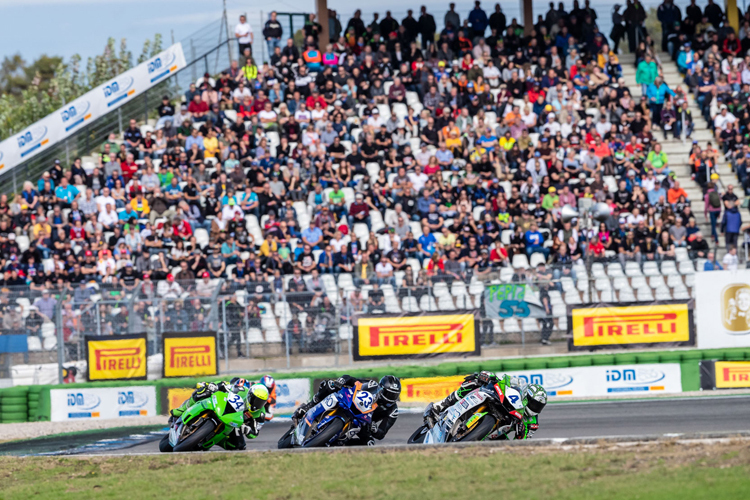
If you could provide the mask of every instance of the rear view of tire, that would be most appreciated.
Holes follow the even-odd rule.
[[[174,450],[169,442],[169,434],[167,434],[160,440],[159,445],[159,451],[167,453],[167,452],[171,452]]]
[[[495,418],[489,415],[485,415],[477,426],[467,434],[457,441],[463,442],[480,441],[486,438],[486,436],[490,434],[496,422]]]
[[[203,419],[204,423],[189,436],[175,446],[173,451],[177,452],[194,451],[199,451],[199,446],[205,439],[212,435],[217,425],[211,419]]]
[[[340,433],[344,426],[344,422],[340,418],[336,418],[328,424],[326,428],[321,431],[310,440],[304,447],[308,448],[321,447],[325,446],[333,437]]]
[[[422,425],[410,436],[407,442],[409,444],[421,444],[424,442],[426,435],[429,430],[426,425]]]
[[[292,427],[279,439],[278,444],[278,449],[285,449],[292,448],[292,438],[294,427]]]

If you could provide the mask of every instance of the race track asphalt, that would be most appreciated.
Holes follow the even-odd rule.
[[[750,396],[711,396],[674,399],[655,399],[635,401],[605,401],[581,403],[560,403],[548,405],[540,417],[540,428],[534,437],[539,439],[562,438],[631,437],[690,433],[750,431]],[[391,445],[405,444],[409,436],[423,422],[420,414],[402,414],[386,437],[381,443]],[[248,450],[261,450],[276,449],[278,440],[289,428],[289,422],[268,422],[257,439],[248,442]],[[152,441],[127,449],[101,453],[134,454],[158,452],[158,441]]]

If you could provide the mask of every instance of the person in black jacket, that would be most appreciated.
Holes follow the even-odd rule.
[[[365,387],[370,387],[374,384],[380,386],[381,391],[376,402],[378,407],[372,412],[371,428],[363,428],[358,435],[346,441],[346,446],[363,445],[373,446],[376,440],[382,440],[396,421],[398,414],[397,402],[401,391],[401,383],[397,377],[390,375],[382,377],[379,383],[364,379],[358,379],[348,375],[344,375],[338,379],[331,379],[322,381],[317,392],[311,401],[300,406],[293,415],[293,420],[298,421],[313,407],[330,395],[346,387],[354,387],[358,381]]]
[[[263,35],[267,44],[269,56],[274,54],[274,52],[277,47],[281,48],[281,39],[283,32],[281,24],[277,19],[277,15],[276,11],[271,11],[269,20],[265,24],[263,31]]]
[[[419,24],[419,28],[422,38],[422,50],[425,51],[429,48],[429,46],[435,42],[436,24],[433,15],[427,13],[425,6],[421,6],[421,14],[418,22]]]

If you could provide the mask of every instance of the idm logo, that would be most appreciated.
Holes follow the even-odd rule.
[[[47,134],[48,128],[43,125],[38,125],[26,130],[20,134],[17,138],[18,147],[21,149],[35,149],[34,147],[39,145],[44,139]]]
[[[161,58],[156,58],[156,59],[149,63],[148,66],[148,72],[151,73],[159,69],[161,69],[162,65],[162,63]]]
[[[92,410],[99,406],[101,400],[99,397],[89,393],[68,393],[67,402],[67,406],[73,408],[83,410]]]
[[[176,59],[174,52],[170,52],[164,55],[164,60],[160,57],[155,58],[154,60],[148,63],[148,73],[150,74],[165,67],[168,67],[172,65]]]
[[[71,120],[75,120],[84,117],[90,108],[90,102],[86,100],[70,106],[60,112],[60,115],[63,122],[65,124]]]
[[[145,406],[148,402],[148,395],[142,392],[138,391],[118,391],[118,405],[122,406],[137,407],[141,407]]]
[[[122,77],[108,84],[103,87],[104,96],[108,98],[128,91],[132,86],[134,81],[133,77]]]

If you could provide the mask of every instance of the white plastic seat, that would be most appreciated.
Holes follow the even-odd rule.
[[[571,305],[577,305],[582,303],[580,296],[577,291],[573,290],[566,292],[564,296],[565,303]]]
[[[695,273],[695,269],[692,262],[688,260],[689,261],[683,261],[679,262],[679,270],[680,274],[687,275]]]
[[[666,287],[665,283],[664,278],[661,274],[657,276],[652,276],[648,278],[649,286],[653,289],[657,289],[661,287]]]
[[[635,262],[626,262],[625,274],[630,277],[638,276],[642,276],[642,273],[639,265]]]
[[[57,347],[57,338],[53,336],[54,337],[47,337],[43,339],[43,349],[46,351],[51,351],[56,349]]]
[[[567,309],[565,305],[563,304],[556,304],[552,306],[552,313],[554,317],[559,317],[566,316],[567,314]]]
[[[667,276],[667,285],[671,288],[676,288],[680,286],[684,286],[683,280],[681,275],[677,274],[671,274]],[[689,276],[693,276],[695,275],[691,275]]]
[[[627,289],[623,289],[619,291],[619,302],[635,302],[635,296],[632,289],[628,288]]]
[[[610,289],[606,289],[601,291],[599,300],[602,302],[615,302],[617,301],[616,296],[614,290]]]
[[[648,286],[646,279],[644,276],[636,276],[631,279],[631,287],[634,289],[647,288]]]
[[[391,313],[401,313],[401,308],[399,304],[398,299],[394,297],[388,297],[390,298],[385,298],[384,302],[386,310],[386,312]]]
[[[606,275],[604,267],[605,266],[601,263],[593,263],[592,266],[592,276],[597,279],[602,278],[604,278]]]
[[[600,291],[611,290],[612,287],[609,279],[605,277],[601,278],[597,278],[595,281],[595,286],[596,290]],[[602,272],[603,274],[603,269]]]
[[[669,288],[665,285],[661,286],[655,290],[655,296],[656,300],[671,300],[672,298]]]
[[[617,263],[610,263],[607,267],[607,272],[608,276],[615,278],[625,276],[621,265],[618,261]]]
[[[574,290],[575,290],[575,284],[572,278],[570,277],[564,276],[566,277],[561,277],[560,282],[564,292],[570,292]]]
[[[661,273],[666,276],[675,275],[679,274],[677,270],[675,262],[670,260],[662,261],[661,268]]]
[[[689,261],[690,259],[687,248],[683,247],[676,247],[675,250],[675,257],[678,262],[680,262]]]
[[[469,295],[465,294],[463,295],[459,295],[455,297],[455,304],[457,309],[462,310],[469,310],[475,308],[472,302],[472,298]]]
[[[405,312],[417,313],[422,311],[421,310],[418,305],[415,297],[411,296],[403,297],[402,303],[402,307]]]
[[[653,301],[654,299],[651,289],[647,287],[643,288],[636,289],[637,299],[640,302]]]
[[[27,344],[28,350],[34,352],[38,351],[42,351],[42,340],[38,337],[32,336],[28,336],[27,339]]]
[[[352,338],[353,338],[353,327],[348,324],[344,324],[339,326],[339,338],[342,340],[348,340]]]
[[[673,294],[673,298],[676,300],[686,300],[690,298],[690,294],[688,292],[687,288],[683,286],[679,286],[674,288]]]
[[[532,332],[539,331],[539,324],[536,318],[524,318],[521,325],[524,332]]]
[[[530,267],[535,268],[540,264],[546,264],[546,260],[543,254],[539,252],[538,252],[531,254],[530,261]]]
[[[685,277],[685,284],[687,287],[694,288],[695,282],[695,274],[687,274]]]
[[[438,299],[438,309],[442,311],[454,311],[456,308],[450,295],[441,295]]]
[[[50,322],[46,322],[42,324],[41,333],[43,338],[51,338],[56,337],[56,327],[54,323]]]
[[[419,305],[421,310],[429,312],[432,311],[437,311],[438,309],[436,305],[433,297],[429,295],[423,295],[420,299]]]
[[[630,284],[629,283],[628,278],[624,277],[615,277],[613,280],[613,288],[618,291],[626,288],[630,288]]]
[[[657,276],[661,274],[658,267],[657,263],[653,261],[648,261],[643,264],[643,274],[647,276]]]
[[[520,268],[525,269],[529,268],[529,262],[527,256],[524,254],[517,253],[513,256],[512,265],[513,268]]]

